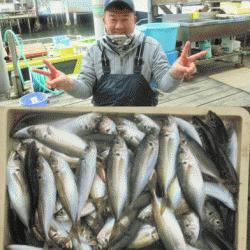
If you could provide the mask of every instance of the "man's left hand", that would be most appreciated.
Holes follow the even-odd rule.
[[[181,78],[187,75],[190,75],[194,74],[197,70],[194,61],[201,57],[205,56],[208,52],[206,51],[201,52],[188,57],[188,51],[190,46],[190,42],[188,41],[185,45],[181,55],[177,60],[172,66],[170,71],[171,75],[175,78]]]

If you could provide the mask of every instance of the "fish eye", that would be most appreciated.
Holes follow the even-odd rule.
[[[110,132],[110,129],[107,129],[106,132]]]
[[[209,216],[213,215],[213,213],[211,210],[209,213],[208,211],[208,215],[211,215]]]
[[[58,212],[58,216],[59,214],[61,216],[66,214],[66,212],[62,209]]]
[[[153,143],[151,142],[148,143],[150,144],[148,145],[153,146]]]

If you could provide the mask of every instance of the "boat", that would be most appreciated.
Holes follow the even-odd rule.
[[[10,31],[15,39],[16,51],[16,56],[12,57],[11,52],[9,55],[6,62],[10,83],[12,85],[11,98],[18,97],[18,93],[16,93],[15,83],[13,81],[13,77],[11,76],[11,72],[15,71],[15,67],[17,67],[22,80],[23,87],[26,84],[25,90],[29,91],[30,87],[33,92],[35,87],[30,84],[36,85],[37,78],[39,74],[31,73],[31,68],[47,69],[42,60],[46,59],[54,66],[68,76],[76,75],[80,72],[82,60],[88,48],[95,40],[95,36],[88,37],[84,37],[80,35],[74,36],[73,35],[39,38],[35,39],[21,40],[20,36],[16,36],[14,32]],[[40,77],[39,79],[45,86],[45,81]],[[5,56],[7,56],[7,52],[5,50]],[[13,62],[13,58],[17,62]]]

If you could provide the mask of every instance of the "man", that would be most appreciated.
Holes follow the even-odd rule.
[[[135,30],[136,18],[133,0],[105,0],[103,21],[105,29],[105,33],[101,40],[95,42],[88,51],[82,62],[82,68],[76,80],[70,79],[63,73],[57,70],[49,63],[45,59],[44,62],[50,71],[45,71],[34,69],[33,71],[47,76],[46,85],[49,88],[63,89],[69,94],[77,98],[90,98],[93,94],[93,102],[95,106],[156,106],[158,102],[158,92],[153,89],[150,85],[151,81],[157,83],[160,89],[165,92],[170,92],[177,88],[182,81],[185,75],[193,75],[196,71],[196,67],[193,61],[203,56],[208,52],[201,52],[195,55],[188,57],[189,42],[187,42],[181,55],[174,64],[170,67],[166,56],[160,44],[154,39],[146,36],[139,31]]]

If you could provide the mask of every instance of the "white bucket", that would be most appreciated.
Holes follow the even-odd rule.
[[[233,43],[233,51],[240,51],[241,46],[241,42],[236,40],[234,40]]]
[[[231,53],[233,53],[233,39],[230,37],[225,37],[227,38],[222,38],[221,46],[225,49],[224,52],[228,54]]]

